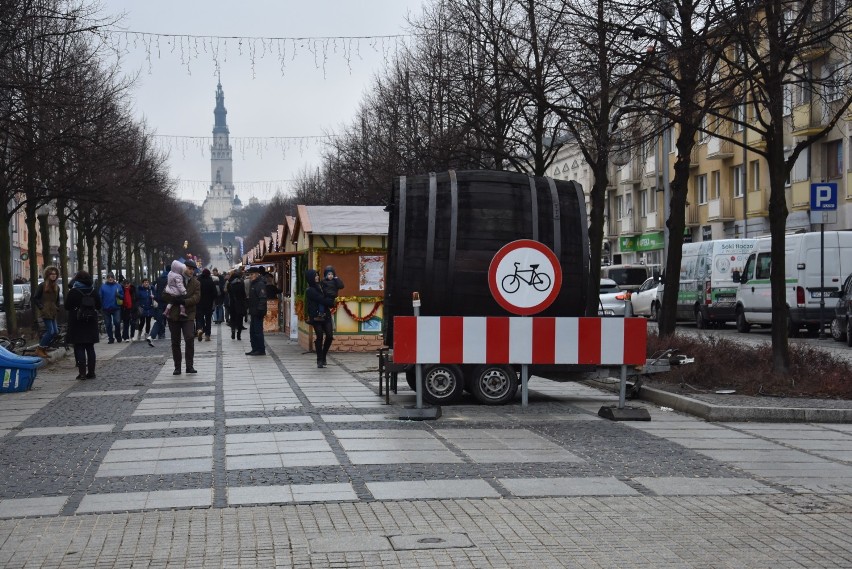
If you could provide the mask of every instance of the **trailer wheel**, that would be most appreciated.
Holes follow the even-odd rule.
[[[463,390],[463,375],[460,368],[456,365],[446,364],[434,364],[423,367],[423,400],[429,404],[440,405],[452,403],[461,397]]]
[[[504,404],[513,399],[517,393],[519,383],[517,374],[511,366],[503,365],[486,364],[475,368],[471,377],[470,390],[476,399],[483,404],[492,405],[499,405]]]

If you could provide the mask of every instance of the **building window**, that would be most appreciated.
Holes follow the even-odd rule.
[[[755,160],[750,162],[749,170],[751,182],[751,191],[758,191],[760,188],[760,164],[758,160]]]
[[[721,194],[721,178],[720,171],[716,170],[711,173],[711,199],[719,199]]]
[[[733,132],[742,132],[744,128],[744,124],[746,121],[746,112],[745,103],[743,102],[734,106],[733,113]]]
[[[842,139],[825,143],[826,153],[826,175],[829,179],[842,177],[843,171],[843,146]]]
[[[648,190],[642,190],[639,192],[639,196],[640,216],[642,217],[646,217],[648,212]]]
[[[657,188],[656,187],[649,189],[649,195],[648,212],[653,213],[657,211]]]
[[[799,105],[810,103],[813,86],[812,75],[810,63],[803,68],[801,81],[798,83],[797,92],[796,104]]]
[[[827,64],[823,66],[824,82],[824,93],[826,101],[832,102],[838,100],[842,96],[843,79],[841,69],[837,64]]]
[[[732,175],[732,182],[733,194],[735,198],[742,197],[744,192],[743,170],[742,166],[736,166],[731,169]]]
[[[792,114],[793,100],[793,94],[791,86],[785,83],[783,93],[783,116],[789,116]]]
[[[697,197],[699,205],[706,204],[708,200],[707,189],[707,175],[700,175],[695,177],[696,189]]]
[[[698,133],[698,142],[705,142],[708,136],[707,132],[708,126],[708,119],[706,114],[703,114],[700,126]]]
[[[623,212],[623,196],[619,195],[620,196],[616,196],[616,209],[617,217],[618,219],[622,219],[624,217]]]

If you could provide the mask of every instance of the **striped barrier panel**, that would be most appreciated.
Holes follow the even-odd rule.
[[[402,316],[394,318],[393,359],[395,363],[412,364],[446,363],[451,364],[540,364],[641,365],[646,363],[647,323],[644,318],[554,317],[424,317]]]

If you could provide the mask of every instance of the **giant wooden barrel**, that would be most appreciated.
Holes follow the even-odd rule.
[[[504,245],[519,238],[536,240],[551,248],[559,259],[563,273],[562,288],[556,300],[541,316],[582,316],[584,312],[589,262],[586,207],[582,188],[578,183],[531,176],[513,172],[476,170],[401,177],[395,181],[391,196],[385,298],[385,342],[392,346],[392,317],[400,315],[413,315],[412,292],[420,292],[422,316],[482,316],[509,315],[491,296],[488,284],[488,269],[493,256]]]

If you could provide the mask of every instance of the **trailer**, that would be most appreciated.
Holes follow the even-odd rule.
[[[436,406],[454,403],[467,390],[482,404],[497,405],[514,400],[520,388],[524,405],[529,374],[552,377],[593,372],[601,367],[617,368],[623,380],[619,408],[623,410],[628,369],[639,370],[646,364],[647,322],[641,318],[604,318],[584,315],[589,269],[589,252],[585,198],[580,184],[510,172],[476,171],[449,172],[396,179],[389,204],[388,258],[385,288],[384,347],[379,353],[380,389],[402,373],[420,401]]]

